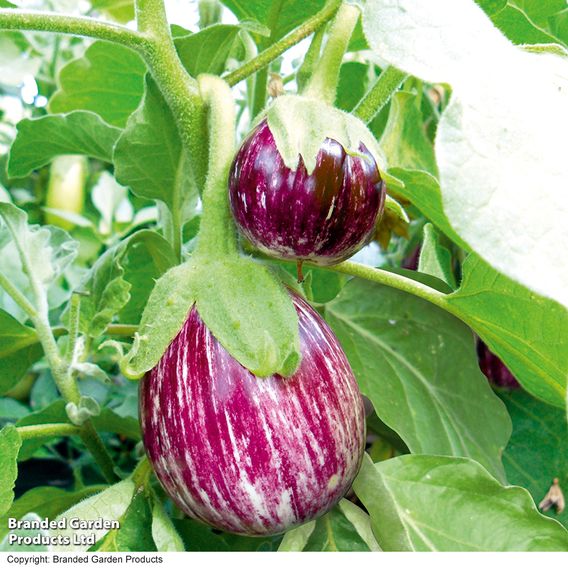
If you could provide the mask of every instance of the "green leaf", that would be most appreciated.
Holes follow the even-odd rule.
[[[510,4],[508,4],[499,11],[491,15],[491,20],[513,43],[521,45],[527,44],[556,43],[558,40],[531,21],[527,15],[520,9]]]
[[[510,420],[502,403],[492,391],[478,366],[473,335],[465,325],[443,310],[423,300],[392,288],[361,280],[351,280],[333,301],[326,305],[325,317],[337,335],[347,355],[363,393],[371,399],[380,419],[397,432],[412,452],[471,457],[481,463],[499,479],[505,478],[500,456],[511,432]]]
[[[442,197],[439,183],[435,177],[423,171],[411,170],[407,170],[400,168],[392,168],[388,170],[390,175],[400,180],[404,185],[396,188],[395,194],[411,201],[413,205],[417,207],[424,216],[428,219],[440,230],[454,242],[468,252],[469,247],[454,230],[447,219],[444,212],[442,202]]]
[[[563,221],[568,215],[568,202],[565,195],[565,181],[568,177],[568,163],[563,149],[568,120],[565,110],[568,105],[568,51],[553,54],[547,51],[535,53],[515,46],[495,27],[489,18],[474,2],[463,0],[433,3],[410,0],[375,0],[364,4],[364,30],[370,45],[377,56],[396,68],[430,83],[446,83],[451,86],[452,96],[439,121],[436,133],[436,159],[440,174],[444,211],[454,230],[480,256],[497,270],[537,293],[555,300],[568,308],[568,255],[558,255],[557,250],[568,242],[567,224]],[[526,88],[527,77],[531,77],[531,89]]]
[[[368,87],[369,79],[369,65],[354,61],[348,61],[341,66],[335,104],[339,109],[350,112],[363,97]]]
[[[95,263],[86,276],[79,288],[87,294],[81,300],[80,330],[94,338],[100,336],[116,315],[120,313],[122,321],[132,324],[138,323],[143,307],[146,303],[155,280],[177,263],[170,244],[154,231],[140,230],[104,253]]]
[[[323,8],[325,0],[284,0],[276,5],[279,11],[274,13],[273,2],[270,0],[257,0],[244,2],[241,0],[222,0],[225,5],[236,15],[239,20],[253,19],[266,26],[271,27],[272,34],[271,40],[276,41]]]
[[[381,147],[385,154],[390,167],[394,166],[408,169],[423,170],[435,176],[437,175],[437,166],[432,144],[428,138],[423,123],[424,122],[417,95],[411,92],[399,91],[392,96],[390,103],[390,109],[387,123],[380,141]]]
[[[162,505],[159,501],[155,500],[152,509],[152,525],[151,527],[153,540],[156,546],[157,551],[162,552],[183,552],[185,549],[183,542],[176,529],[172,521],[166,513]]]
[[[335,507],[322,517],[287,532],[280,546],[278,551],[308,551],[323,552],[346,551],[376,551],[380,550],[371,530],[370,518],[363,510],[349,501],[344,499]]]
[[[0,248],[7,264],[12,266],[6,275],[13,285],[24,295],[25,295],[38,310],[47,311],[48,307],[48,291],[54,282],[74,259],[77,253],[78,243],[70,238],[66,232],[56,227],[47,226],[28,225],[28,216],[26,212],[9,203],[0,203],[0,218],[4,220],[5,227],[11,238],[11,243],[6,237],[2,238],[0,226]]]
[[[126,23],[134,19],[135,15],[134,0],[91,0],[91,4],[92,8],[107,14],[120,23]]]
[[[508,479],[511,483],[522,486],[529,490],[536,503],[540,503],[548,491],[554,479],[558,477],[560,486],[566,495],[568,487],[568,429],[565,412],[561,409],[552,408],[520,390],[506,392],[501,392],[500,396],[506,404],[513,423],[513,433],[503,456],[503,460]],[[558,514],[553,509],[546,514],[568,526],[568,510]]]
[[[557,406],[564,405],[566,378],[565,370],[568,366],[568,316],[565,309],[554,301],[538,296],[495,270],[477,256],[470,255],[462,268],[464,273],[461,288],[448,299],[451,309],[471,327],[505,363],[527,390],[537,397]],[[450,226],[443,212],[439,186],[434,177],[422,172],[410,171],[394,168],[389,172],[404,182],[404,188],[397,188],[397,193],[410,200],[429,219],[452,240],[463,247],[464,243]]]
[[[566,371],[568,367],[568,311],[556,302],[537,295],[502,275],[476,256],[470,254],[463,266],[463,277],[460,289],[446,298],[453,312],[469,324],[494,353],[503,361],[522,385],[535,396],[553,405],[565,407]]]
[[[123,371],[128,376],[140,376],[156,365],[170,343],[182,327],[192,305],[195,301],[200,316],[216,338],[230,354],[259,377],[277,373],[287,377],[294,373],[299,363],[299,341],[297,315],[284,288],[266,267],[250,259],[239,257],[217,261],[190,262],[171,269],[157,282],[144,312],[140,325],[139,345],[132,349],[131,359]]]
[[[99,542],[94,548],[97,552],[147,552],[156,551],[156,547],[152,538],[152,515],[149,502],[144,492],[139,492],[134,497],[125,512],[120,519],[120,528],[113,529],[105,536],[103,541]]]
[[[130,479],[126,479],[93,496],[80,502],[58,516],[56,520],[78,518],[84,521],[103,519],[109,521],[118,521],[123,516],[130,504],[134,495],[135,485]],[[65,529],[54,529],[49,532],[53,536],[69,537],[72,543],[75,536],[79,537],[95,535],[95,540],[98,541],[106,535],[109,529],[74,529],[69,527],[68,523]],[[71,546],[61,545],[54,545],[52,548],[54,552],[77,552],[86,551],[90,545],[76,544]]]
[[[140,107],[130,116],[125,130],[118,140],[114,150],[115,176],[119,183],[130,187],[136,196],[164,202],[173,214],[179,216],[182,222],[190,217],[197,203],[198,193],[193,182],[188,160],[182,144],[174,118],[162,95],[153,80],[148,75],[144,96]]]
[[[520,487],[504,487],[477,463],[469,459],[434,456],[416,456],[406,455],[375,464],[366,456],[361,470],[354,483],[354,489],[370,514],[374,533],[384,551],[568,551],[568,532],[558,523],[541,515],[537,510],[528,492]]]
[[[240,36],[241,28],[238,26],[222,24],[217,24],[208,27],[199,32],[179,37],[174,40],[175,46],[182,63],[188,72],[194,77],[204,73],[220,75],[226,70],[228,60],[234,50],[241,42]]]
[[[418,269],[419,272],[430,274],[445,282],[451,289],[457,288],[452,268],[452,259],[450,251],[440,243],[439,235],[435,228],[432,224],[428,223],[424,226],[424,236],[421,247]]]
[[[29,414],[30,410],[26,405],[13,398],[7,397],[0,397],[0,426],[8,422],[13,422]]]
[[[50,113],[64,113],[76,110],[93,111],[109,124],[120,127],[124,127],[130,114],[138,107],[144,90],[144,78],[146,67],[137,53],[130,49],[114,43],[98,41],[90,45],[82,56],[67,63],[59,72],[58,80],[59,88],[52,96],[49,103]]]
[[[14,497],[13,488],[18,474],[17,467],[17,460],[18,454],[21,444],[21,439],[16,428],[12,425],[7,425],[0,432],[0,517],[4,515],[10,508]]]
[[[58,515],[72,506],[90,496],[103,490],[106,487],[102,485],[93,485],[80,490],[71,492],[54,487],[38,487],[28,491],[14,502],[10,508],[4,515],[0,516],[0,538],[3,538],[8,532],[8,518],[20,519],[28,513],[34,512],[42,518],[46,517],[53,519]]]
[[[0,394],[4,394],[16,385],[33,363],[41,358],[43,351],[35,330],[22,324],[5,311],[0,310]]]
[[[22,119],[17,126],[17,135],[11,147],[7,169],[9,175],[13,177],[25,177],[33,171],[47,164],[56,156],[64,154],[82,154],[107,162],[111,162],[113,147],[121,131],[117,128],[107,124],[96,114],[86,111],[75,111],[68,114],[50,115],[33,119]]]

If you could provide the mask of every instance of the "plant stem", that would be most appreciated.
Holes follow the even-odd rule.
[[[78,16],[68,16],[54,13],[5,8],[0,10],[0,29],[5,30],[40,31],[68,34],[116,42],[139,52],[143,52],[148,41],[143,34],[129,29],[123,26],[105,22],[91,18]]]
[[[235,139],[235,105],[230,88],[226,82],[217,77],[206,75],[200,77],[200,89],[209,113],[209,137],[210,145],[209,152],[210,158],[207,179],[203,194],[203,213],[195,255],[215,257],[222,255],[238,254],[235,225],[230,212],[227,188],[229,171],[234,153]]]
[[[338,10],[341,0],[329,0],[324,7],[320,11],[294,30],[278,41],[263,51],[257,56],[226,76],[225,79],[230,86],[233,86],[265,67],[283,53],[317,30],[332,18]]]
[[[352,34],[360,15],[360,11],[357,6],[344,2],[339,9],[334,19],[321,57],[317,64],[308,84],[303,94],[320,99],[330,104],[334,103],[341,64]]]
[[[83,442],[99,466],[107,482],[114,483],[119,479],[114,470],[114,463],[92,422],[89,420],[82,425],[79,434]]]
[[[37,438],[44,438],[66,436],[79,435],[80,429],[79,427],[71,424],[63,423],[54,423],[52,424],[43,424],[27,426],[17,427],[18,432],[22,440],[25,440]]]
[[[405,79],[407,75],[401,71],[391,66],[382,71],[382,72],[374,84],[353,110],[352,113],[366,123],[371,122],[381,109],[389,100]]]
[[[143,54],[145,60],[176,121],[182,141],[189,154],[191,169],[198,187],[203,187],[206,173],[207,155],[207,148],[203,141],[206,137],[206,117],[195,79],[188,74],[180,60],[174,45],[162,0],[136,0],[136,16],[139,29],[146,35],[148,41]]]
[[[258,71],[256,75],[251,111],[251,118],[256,117],[266,105],[268,78],[268,65]],[[284,4],[284,0],[272,0],[267,21],[267,25],[271,32],[270,37],[261,40],[260,48],[264,50],[271,46],[275,41],[275,32],[282,9]]]
[[[11,282],[5,275],[0,272],[0,285],[12,298],[21,309],[27,314],[30,319],[36,317],[37,313],[36,309],[29,301]]]
[[[69,363],[73,358],[79,334],[80,312],[81,295],[77,293],[72,293],[70,301],[69,318],[69,331],[67,347],[67,359]]]
[[[326,270],[333,271],[361,278],[406,292],[429,302],[448,311],[451,311],[450,307],[446,300],[446,294],[438,291],[426,285],[396,273],[371,267],[353,262],[347,261],[333,266],[321,266]]]

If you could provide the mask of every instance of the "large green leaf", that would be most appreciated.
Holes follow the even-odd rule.
[[[529,490],[535,502],[539,503],[547,493],[554,479],[558,477],[560,486],[564,491],[568,490],[568,429],[565,412],[560,409],[552,408],[520,390],[499,393],[506,405],[513,422],[513,433],[503,456],[503,460],[509,482],[522,486]],[[568,526],[568,508],[558,515],[554,509],[546,513]]]
[[[240,37],[241,27],[232,25],[219,24],[208,27],[197,33],[175,38],[175,45],[182,63],[189,73],[195,77],[200,74],[204,73],[220,75],[226,70],[227,61],[241,41]]]
[[[564,407],[566,388],[566,371],[568,367],[568,311],[555,302],[537,295],[497,272],[478,257],[471,255],[463,265],[463,278],[460,288],[446,299],[453,312],[467,322],[497,356],[502,359],[522,385],[534,395],[554,405]]]
[[[152,537],[152,516],[150,503],[144,492],[139,492],[133,498],[129,506],[119,520],[120,528],[111,530],[93,549],[99,552],[141,552],[156,551],[156,547]]]
[[[130,116],[125,130],[118,140],[114,150],[115,175],[118,182],[131,188],[137,196],[161,201],[167,205],[172,214],[180,216],[182,221],[190,217],[197,203],[198,192],[193,183],[188,161],[178,131],[174,117],[154,81],[148,76],[146,80],[145,94],[140,107]]]
[[[17,124],[18,132],[10,151],[7,169],[9,175],[15,177],[24,177],[33,171],[47,164],[56,156],[64,154],[82,154],[108,162],[111,161],[113,147],[120,133],[119,129],[109,125],[96,114],[86,111],[75,111],[68,114],[50,115],[34,119],[24,119]]]
[[[7,392],[17,383],[31,366],[35,362],[42,356],[43,351],[35,330],[22,324],[5,311],[0,309],[0,394]]]
[[[110,529],[74,529],[69,526],[69,519],[78,518],[84,521],[103,519],[109,521],[119,521],[128,508],[134,496],[135,486],[131,479],[126,479],[80,502],[58,516],[57,521],[63,518],[67,519],[66,528],[56,529],[50,531],[53,537],[68,537],[72,543],[75,537],[87,537],[94,534],[96,542],[104,537]],[[78,552],[87,550],[89,545],[81,544],[73,544],[69,546],[63,545],[54,545],[53,550],[57,552],[63,551],[68,552]]]
[[[77,255],[78,243],[70,238],[66,232],[56,227],[48,226],[28,225],[28,216],[26,212],[9,203],[0,203],[0,219],[4,222],[0,228],[0,248],[3,258],[3,274],[20,293],[28,298],[32,305],[46,317],[50,301],[49,293],[54,287],[55,282]]]
[[[53,113],[62,113],[78,110],[92,111],[113,126],[124,127],[129,116],[139,105],[143,92],[146,67],[136,52],[115,43],[97,41],[89,46],[82,56],[67,63],[59,72],[59,88],[52,96],[49,103],[49,110]]]
[[[568,551],[568,532],[558,523],[539,514],[527,490],[517,487],[504,487],[482,467],[470,459],[435,456],[408,456],[399,457],[373,465],[367,456],[353,488],[370,514],[374,532],[381,547],[387,551]]]
[[[279,547],[279,551],[314,551],[318,552],[351,551],[376,551],[380,550],[371,530],[370,517],[361,509],[344,498],[336,507],[322,517],[287,532]]]
[[[155,281],[170,268],[176,264],[175,256],[168,242],[156,232],[148,230],[141,230],[105,252],[94,264],[79,287],[86,295],[82,297],[80,321],[80,328],[86,334],[96,337],[103,333],[107,325],[120,313],[120,320],[126,323],[135,324],[139,321],[143,308],[147,301]]]
[[[17,469],[17,458],[21,443],[20,437],[15,427],[9,424],[0,431],[0,516],[2,516],[10,509],[14,496],[13,490],[14,484],[18,474]]]
[[[176,529],[172,521],[165,511],[161,503],[155,499],[152,509],[152,525],[151,523],[152,538],[159,552],[181,552],[185,550],[183,542]]]
[[[558,406],[564,405],[568,359],[568,314],[564,308],[555,302],[534,294],[521,285],[501,274],[475,255],[470,255],[462,268],[464,273],[461,289],[447,299],[450,308],[474,330],[507,365],[526,389],[539,398]],[[410,200],[424,215],[457,244],[463,246],[463,242],[450,226],[443,212],[440,190],[437,180],[427,173],[394,168],[388,172],[404,182],[404,188],[397,188],[397,193]]]
[[[568,247],[568,204],[565,193],[568,165],[564,149],[568,120],[568,52],[559,47],[552,52],[548,49],[528,50],[513,45],[493,24],[487,15],[472,0],[446,0],[433,3],[414,0],[375,0],[364,4],[364,29],[372,50],[390,65],[430,83],[448,83],[452,89],[452,96],[438,123],[435,146],[445,212],[453,228],[472,249],[499,271],[537,293],[555,300],[568,308],[568,255],[559,255],[558,250]],[[531,89],[525,87],[530,76]]]
[[[473,335],[459,320],[434,305],[398,290],[361,280],[353,280],[347,284],[335,299],[326,305],[325,317],[331,325],[345,350],[363,393],[370,398],[381,420],[397,432],[412,452],[471,457],[481,463],[498,478],[505,478],[500,455],[511,433],[511,423],[503,404],[492,391],[478,366]]]

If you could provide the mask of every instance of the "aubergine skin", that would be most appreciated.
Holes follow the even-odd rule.
[[[327,138],[318,152],[315,170],[309,176],[301,156],[296,171],[287,168],[279,152],[267,122],[263,120],[244,142],[236,156],[231,169],[229,183],[231,208],[238,227],[256,248],[270,256],[325,265],[336,264],[350,257],[370,241],[377,221],[384,208],[386,191],[376,163],[370,152],[361,143],[359,155],[349,155],[338,141]]]
[[[334,506],[349,489],[360,467],[365,445],[365,414],[362,397],[346,357],[334,334],[320,316],[301,298],[292,296],[299,318],[302,363],[290,379],[275,375],[265,378],[256,377],[236,361],[214,338],[193,307],[182,329],[154,369],[147,373],[141,384],[140,413],[144,445],[159,480],[170,497],[185,514],[225,531],[247,535],[268,535],[277,534],[322,515]]]

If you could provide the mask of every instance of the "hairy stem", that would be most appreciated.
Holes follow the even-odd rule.
[[[226,82],[219,78],[212,76],[200,76],[200,83],[201,92],[209,112],[209,137],[210,145],[209,152],[210,158],[207,179],[203,194],[203,215],[200,227],[199,240],[195,254],[207,256],[217,256],[221,254],[236,254],[238,250],[236,237],[236,233],[229,206],[227,187],[229,171],[234,152],[235,138],[235,106],[231,91]]]
[[[352,34],[360,15],[359,7],[344,2],[339,9],[331,26],[328,39],[324,47],[322,55],[319,60],[304,92],[306,96],[316,97],[330,104],[334,103],[341,64]]]
[[[391,66],[385,69],[380,75],[374,84],[353,110],[352,113],[366,123],[369,123],[389,100],[394,93],[400,86],[407,76],[405,73]]]
[[[77,293],[72,293],[70,301],[69,318],[69,334],[67,348],[67,361],[72,361],[79,334],[80,312],[80,306],[81,296]]]
[[[139,29],[149,40],[143,54],[145,60],[176,121],[182,141],[189,154],[191,169],[198,187],[203,187],[206,173],[207,155],[207,146],[202,142],[206,137],[206,119],[196,80],[189,75],[178,56],[170,31],[163,2],[162,0],[136,0],[136,16]]]
[[[87,421],[80,428],[79,436],[93,457],[100,468],[106,481],[110,483],[114,483],[119,480],[115,472],[113,461],[98,433],[91,421]]]
[[[329,0],[320,12],[319,12],[281,39],[263,51],[256,57],[252,59],[234,71],[225,76],[227,83],[231,86],[236,84],[265,67],[283,53],[317,30],[330,20],[336,13],[341,3],[341,0]]]
[[[445,299],[446,295],[426,285],[401,275],[388,271],[349,261],[346,261],[336,265],[328,267],[320,267],[325,269],[361,278],[397,289],[408,293],[428,301],[437,306],[449,311],[449,307]]]
[[[144,34],[129,29],[123,26],[105,22],[88,17],[70,16],[48,12],[14,9],[0,9],[0,30],[40,31],[68,34],[105,40],[120,44],[140,52],[144,51],[147,44],[147,40]]]
[[[65,436],[79,435],[80,429],[79,427],[71,424],[63,423],[55,423],[49,424],[43,424],[27,426],[17,427],[18,432],[22,440],[25,440],[37,438],[45,438]]]

